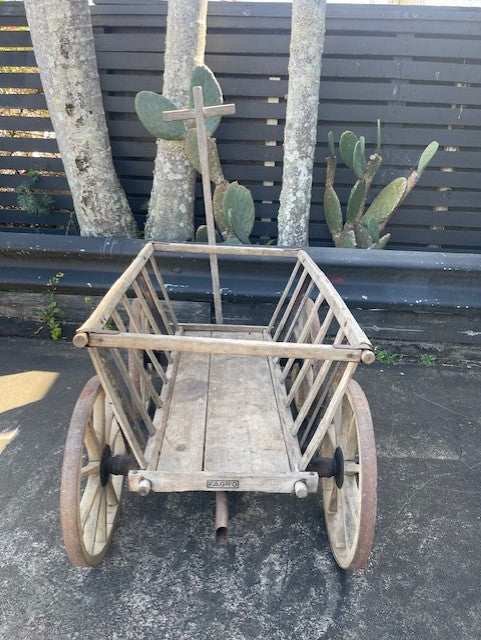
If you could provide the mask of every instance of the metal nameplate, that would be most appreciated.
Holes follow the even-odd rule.
[[[239,488],[239,480],[207,480],[207,488],[232,489]]]

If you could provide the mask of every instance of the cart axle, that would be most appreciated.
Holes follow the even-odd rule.
[[[110,446],[106,445],[103,450],[100,463],[100,478],[101,486],[105,486],[107,483],[110,475],[122,475],[127,476],[130,470],[137,469],[138,465],[133,455],[125,454],[112,456],[112,452]]]
[[[309,465],[308,469],[311,471],[317,472],[320,477],[333,477],[338,488],[342,488],[344,480],[344,457],[341,448],[337,447],[332,458],[322,457],[319,456],[314,458]]]

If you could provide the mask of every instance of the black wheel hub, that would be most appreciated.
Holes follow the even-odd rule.
[[[334,453],[335,469],[335,473],[333,474],[336,484],[339,489],[342,488],[344,480],[344,458],[342,450],[340,447],[337,447]]]
[[[101,486],[105,486],[107,483],[110,475],[128,475],[128,471],[139,468],[133,455],[125,454],[112,456],[112,452],[110,446],[106,445],[103,450],[100,463],[100,468],[99,473]]]
[[[320,477],[333,477],[338,488],[343,487],[344,477],[344,456],[341,448],[337,447],[332,458],[321,457],[319,456],[313,459],[309,465],[308,469],[311,471],[317,472]]]

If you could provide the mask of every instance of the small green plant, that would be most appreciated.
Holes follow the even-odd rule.
[[[399,355],[385,349],[381,350],[376,350],[376,361],[380,363],[387,364],[396,364],[399,359]]]
[[[334,187],[334,183],[337,161],[334,137],[332,130],[328,135],[328,143],[329,155],[326,159],[327,165],[324,199],[324,209],[325,219],[336,247],[375,249],[383,249],[390,238],[390,234],[381,234],[397,209],[419,180],[424,170],[439,148],[438,141],[432,141],[423,151],[416,167],[407,178],[397,177],[381,190],[366,210],[368,194],[375,176],[382,164],[381,149],[381,122],[377,119],[377,143],[375,152],[366,159],[365,146],[365,138],[350,131],[344,131],[340,137],[338,146],[340,155],[345,165],[353,171],[357,179],[350,193],[345,212],[343,213],[340,201]]]
[[[109,330],[116,331],[117,329],[116,325],[115,324],[112,320],[108,320],[105,324],[105,328]]]
[[[19,208],[34,215],[47,215],[52,211],[53,199],[49,194],[35,192],[33,189],[38,181],[39,176],[34,170],[29,170],[20,184],[16,187],[15,192],[17,195],[17,203]]]
[[[428,366],[432,366],[436,364],[437,358],[435,355],[429,354],[424,354],[424,353],[420,355],[420,360],[422,364]]]
[[[46,288],[47,305],[42,309],[38,311],[37,315],[43,323],[39,330],[45,327],[48,329],[52,340],[58,340],[62,335],[62,324],[59,318],[61,311],[60,307],[56,298],[56,287],[64,275],[62,272],[57,272],[53,277],[48,280]]]

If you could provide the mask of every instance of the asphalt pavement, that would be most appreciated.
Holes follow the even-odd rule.
[[[474,365],[377,364],[360,367],[357,377],[370,401],[376,431],[379,471],[378,524],[372,556],[366,569],[348,574],[338,569],[330,554],[322,514],[315,495],[302,500],[289,496],[238,494],[231,498],[231,539],[225,547],[213,544],[213,495],[200,493],[139,496],[125,492],[121,519],[111,548],[102,566],[88,570],[71,567],[63,550],[59,522],[59,479],[65,435],[78,392],[93,373],[87,354],[64,341],[1,338],[0,349],[0,638],[7,640],[154,640],[319,640],[474,640],[481,637],[480,470],[481,367]]]

